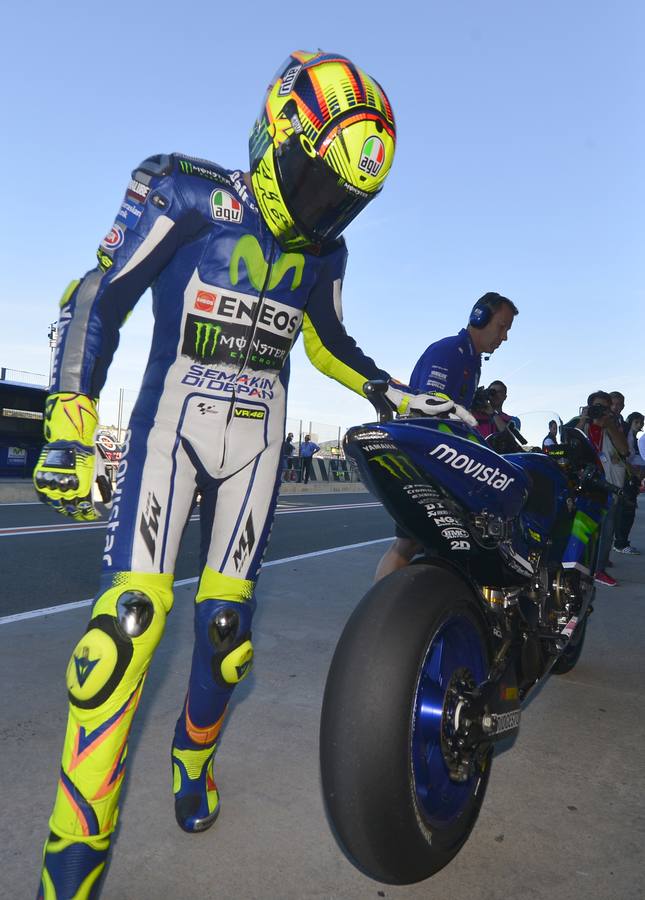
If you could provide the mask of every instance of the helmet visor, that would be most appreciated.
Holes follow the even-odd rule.
[[[299,232],[313,243],[322,243],[335,239],[378,192],[367,193],[346,182],[320,157],[312,150],[312,156],[304,148],[299,135],[293,134],[275,150],[275,159],[277,180],[286,206]]]

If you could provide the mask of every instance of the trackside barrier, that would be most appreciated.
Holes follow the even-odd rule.
[[[310,482],[355,483],[361,481],[358,469],[346,459],[322,458],[314,457]],[[298,457],[292,457],[283,472],[282,480],[286,482],[297,482],[302,480],[302,460]]]

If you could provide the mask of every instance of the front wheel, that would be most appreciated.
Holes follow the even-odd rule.
[[[448,751],[451,724],[455,719],[455,699],[460,689],[482,683],[488,672],[490,649],[487,627],[467,584],[453,572],[431,565],[414,565],[393,574],[373,586],[349,619],[333,658],[324,694],[320,739],[322,785],[328,814],[340,843],[359,868],[377,880],[397,885],[422,881],[446,865],[464,844],[477,819],[488,781],[492,750],[482,752],[466,777],[457,778]]]

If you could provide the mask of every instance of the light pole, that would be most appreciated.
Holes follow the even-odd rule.
[[[58,323],[54,322],[49,325],[48,338],[49,338],[50,354],[49,379],[49,386],[51,386],[52,380],[54,355],[57,342],[58,328]]]

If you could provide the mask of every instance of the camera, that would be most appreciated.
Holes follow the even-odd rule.
[[[484,409],[491,401],[495,395],[495,391],[485,387],[478,387],[475,392],[471,407],[473,409]]]
[[[608,407],[602,404],[593,404],[588,407],[587,412],[587,417],[591,420],[601,418],[605,416],[611,412]]]

